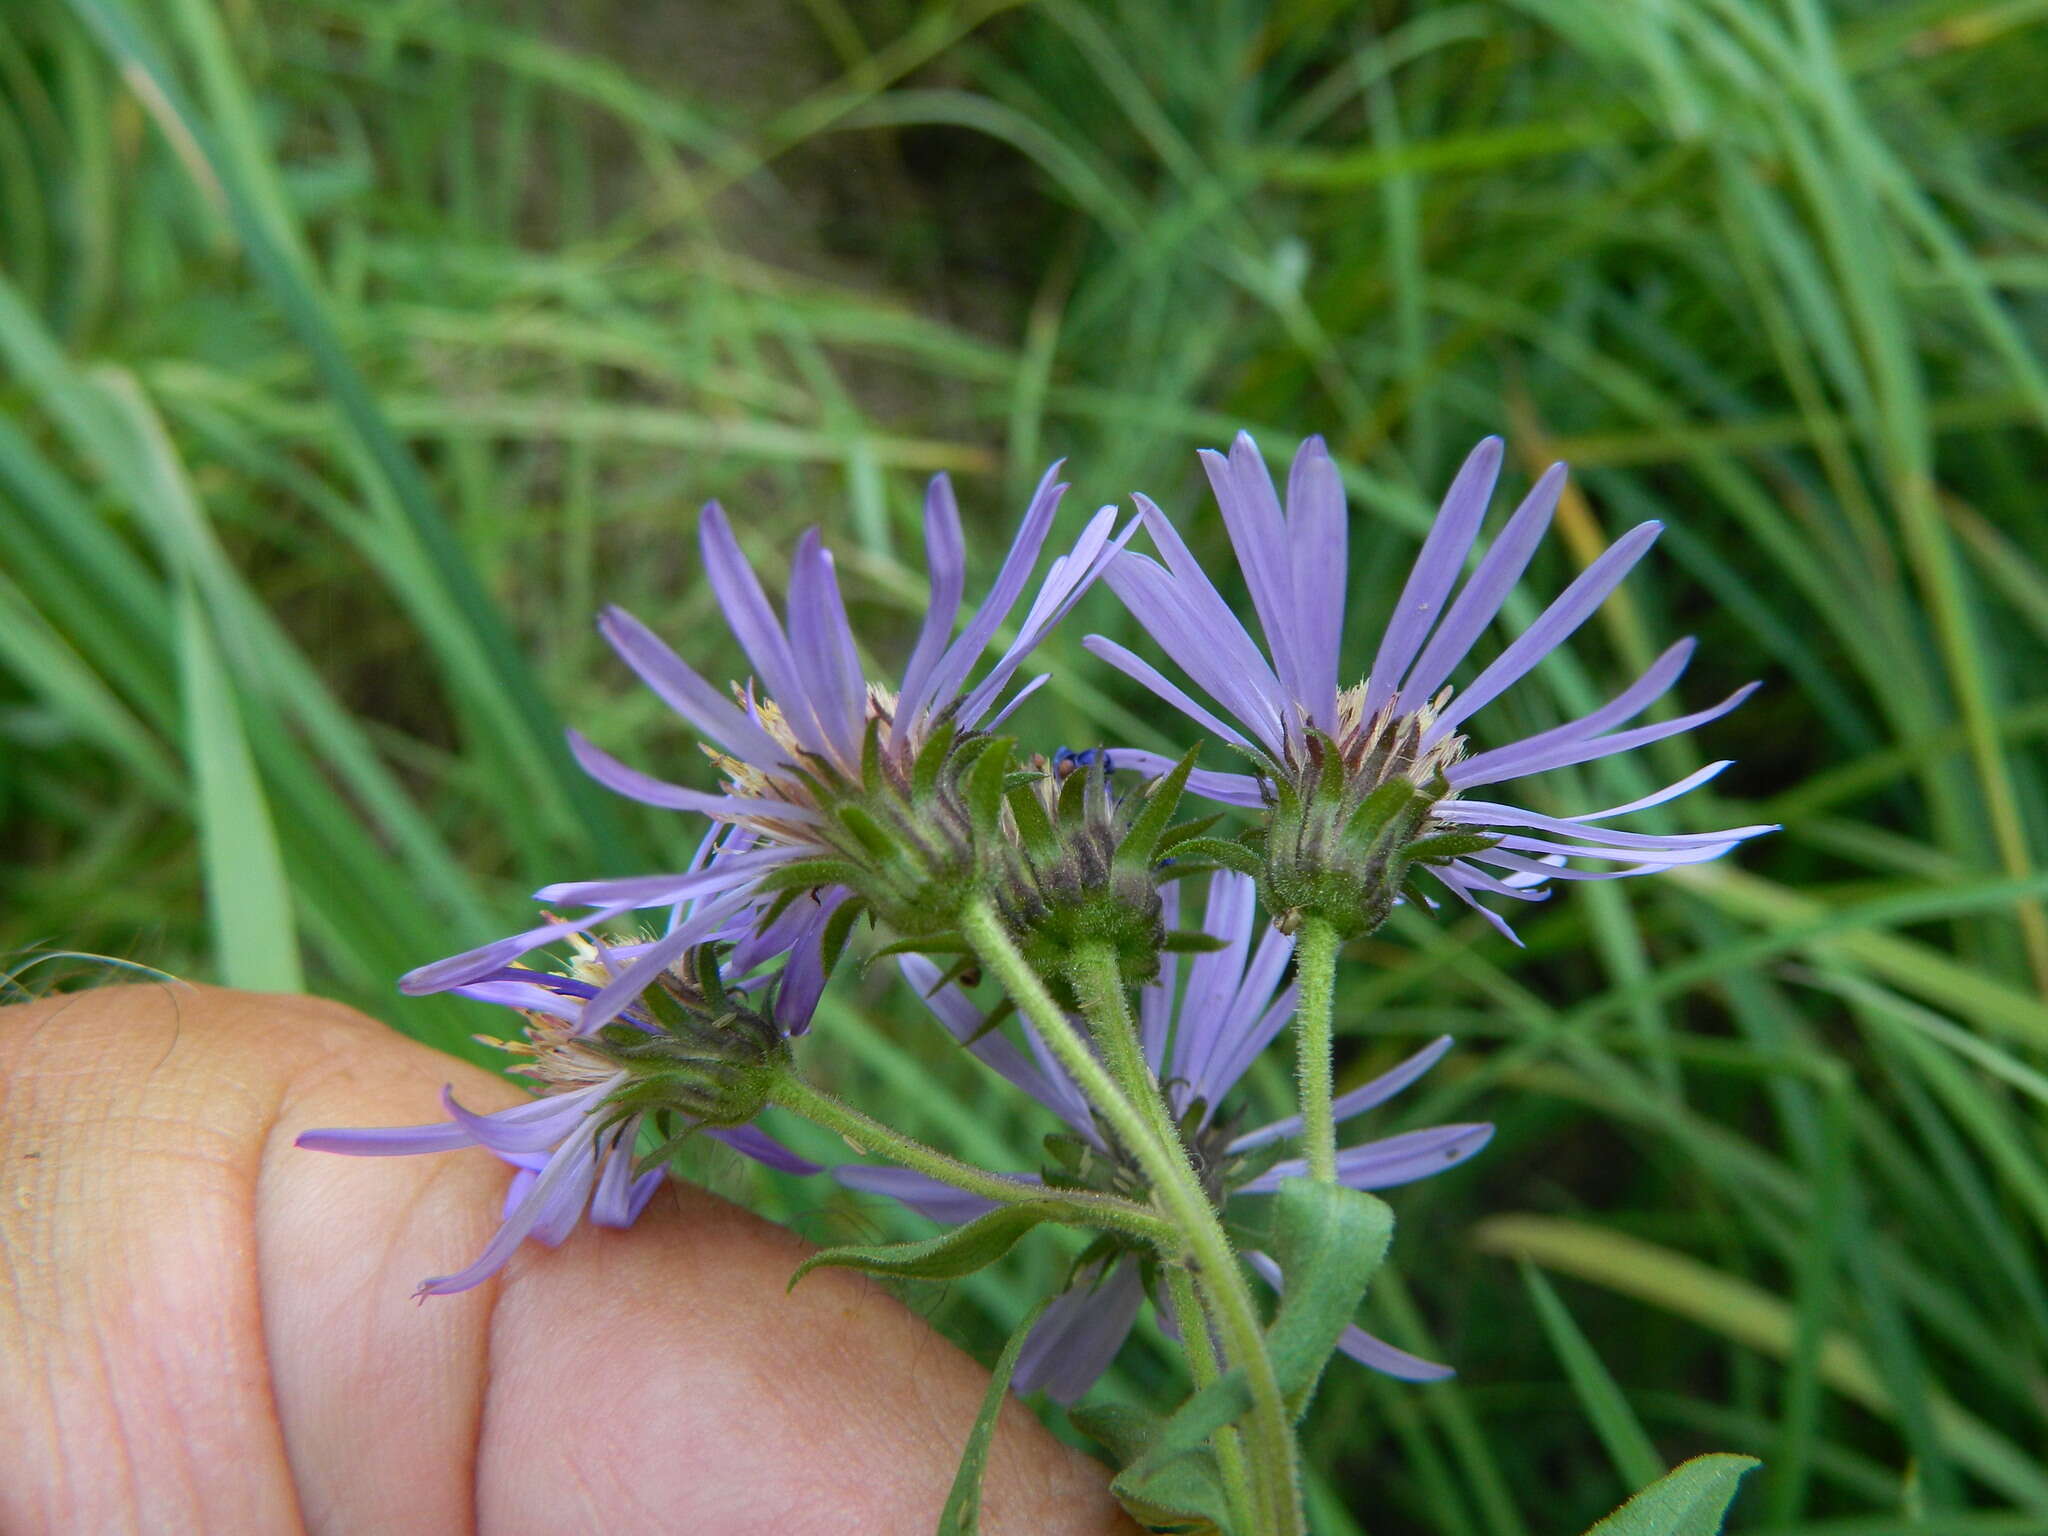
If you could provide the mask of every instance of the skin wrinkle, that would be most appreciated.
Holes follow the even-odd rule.
[[[453,1075],[459,1091],[483,1112],[519,1103],[524,1096],[510,1085],[421,1050],[372,1077],[345,1044],[363,1028],[359,1017],[335,1007],[336,1050],[290,1080],[272,1136],[276,1221],[287,1224],[306,1204],[304,1185],[348,1181],[391,1209],[374,1249],[358,1249],[359,1282],[332,1303],[333,1327],[384,1328],[402,1345],[406,1365],[440,1364],[456,1381],[455,1401],[407,1405],[414,1388],[361,1349],[337,1349],[331,1329],[315,1316],[312,1339],[275,1349],[290,1370],[310,1369],[315,1378],[304,1407],[286,1420],[286,1443],[301,1489],[315,1490],[308,1527],[342,1534],[404,1520],[431,1529],[472,1529],[477,1505],[472,1480],[481,1438],[488,1322],[497,1292],[494,1282],[478,1288],[478,1302],[463,1313],[427,1310],[409,1299],[412,1288],[426,1270],[456,1268],[487,1239],[501,1200],[504,1165],[480,1149],[416,1159],[340,1159],[296,1149],[291,1141],[307,1128],[366,1120],[426,1121],[440,1116],[439,1089]],[[348,1468],[384,1444],[351,1426],[351,1397],[383,1398],[399,1413],[416,1410],[443,1430],[450,1454],[415,1471],[406,1488],[364,1487]],[[304,1332],[290,1310],[292,1275],[275,1275],[276,1302],[265,1304],[266,1330]],[[399,1417],[381,1428],[402,1435],[413,1434]]]
[[[396,1160],[340,1158],[290,1146],[305,1128],[434,1119],[443,1080],[480,1111],[522,1098],[515,1087],[405,1041],[336,1005],[193,988],[122,988],[0,1012],[0,1165],[29,1199],[0,1199],[0,1434],[27,1475],[0,1477],[0,1529],[295,1530],[679,1530],[831,1532],[925,1528],[938,1511],[986,1376],[874,1284],[823,1272],[785,1299],[782,1288],[804,1244],[698,1189],[668,1189],[634,1232],[580,1231],[552,1253],[529,1243],[485,1292],[414,1305],[407,1296],[419,1277],[473,1257],[497,1224],[507,1169],[481,1150]],[[1051,1536],[1128,1529],[1105,1495],[1106,1471],[1059,1446],[1017,1405],[1008,1405],[991,1464],[985,1530]]]

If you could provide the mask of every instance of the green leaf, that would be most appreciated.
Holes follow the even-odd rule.
[[[1167,934],[1162,948],[1164,953],[1185,954],[1217,952],[1226,947],[1227,941],[1217,936],[1198,930],[1174,930]]]
[[[251,756],[235,694],[196,592],[187,585],[179,597],[180,680],[185,702],[187,758],[191,765],[208,911],[218,972],[225,985],[263,991],[303,990],[291,895],[263,787]]]
[[[824,1267],[846,1267],[882,1276],[925,1279],[951,1279],[973,1273],[1000,1259],[1029,1229],[1059,1216],[1062,1208],[1053,1201],[1034,1201],[1001,1207],[971,1222],[927,1239],[896,1244],[846,1245],[825,1249],[804,1259],[788,1282],[791,1288],[812,1271]]]
[[[1586,1536],[1717,1536],[1744,1475],[1761,1464],[1756,1458],[1728,1453],[1713,1453],[1693,1458],[1635,1495],[1626,1504],[1592,1528]]]
[[[1148,790],[1144,805],[1116,850],[1115,862],[1120,868],[1142,871],[1150,868],[1157,848],[1176,809],[1200,748],[1198,744],[1189,749],[1168,774],[1154,781]]]
[[[1158,1415],[1122,1404],[1104,1403],[1074,1409],[1069,1416],[1076,1427],[1102,1447],[1113,1463],[1127,1470],[1112,1483],[1112,1489],[1129,1513],[1149,1530],[1188,1533],[1205,1533],[1227,1529],[1227,1502],[1216,1466],[1206,1448],[1144,1471],[1134,1466],[1159,1436],[1164,1422]]]
[[[1116,1466],[1125,1466],[1136,1460],[1157,1437],[1162,1423],[1161,1416],[1144,1409],[1116,1402],[1102,1402],[1078,1406],[1070,1411],[1069,1418],[1076,1428],[1098,1444]]]
[[[1372,1276],[1385,1257],[1393,1231],[1393,1215],[1386,1203],[1366,1192],[1298,1177],[1282,1180],[1274,1196],[1271,1242],[1287,1283],[1268,1337],[1275,1370],[1296,1414],[1303,1411],[1342,1332],[1350,1324]]]
[[[1228,1501],[1214,1455],[1206,1448],[1149,1472],[1141,1479],[1119,1474],[1110,1487],[1127,1511],[1149,1531],[1186,1536],[1211,1536],[1228,1528]]]
[[[993,1367],[989,1383],[963,1452],[948,1498],[937,1524],[937,1536],[978,1536],[982,1482],[995,1430],[1021,1350],[1030,1332],[1053,1298],[1048,1296],[1038,1302],[1018,1323]]]
[[[1541,1272],[1525,1259],[1518,1264],[1540,1321],[1583,1409],[1626,1486],[1643,1486],[1664,1475],[1666,1467],[1606,1366]]]

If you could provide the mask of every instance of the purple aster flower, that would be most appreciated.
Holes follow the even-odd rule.
[[[584,768],[609,789],[651,805],[703,813],[730,831],[682,873],[552,885],[535,899],[590,910],[566,928],[591,929],[633,910],[690,904],[690,914],[637,954],[591,1005],[598,1023],[626,1004],[677,957],[711,937],[745,931],[786,910],[788,890],[803,889],[816,914],[848,899],[847,883],[874,854],[840,816],[850,801],[867,829],[879,815],[925,866],[949,853],[948,836],[965,835],[965,813],[948,783],[927,784],[917,770],[927,748],[950,762],[991,733],[1045,676],[1003,697],[1022,662],[1100,574],[1123,541],[1112,537],[1115,508],[1100,509],[1070,551],[1053,560],[1015,638],[977,683],[969,677],[1030,580],[1064,490],[1055,465],[1043,477],[994,585],[959,635],[953,635],[964,592],[966,545],[947,477],[934,477],[924,505],[931,602],[896,691],[865,679],[837,584],[834,561],[814,528],[799,539],[787,587],[787,620],[776,613],[717,503],[706,506],[699,524],[703,566],[729,626],[754,667],[755,679],[725,695],[623,609],[607,609],[598,627],[629,668],[698,731],[725,784],[715,793],[661,781],[628,767],[571,731],[571,746]],[[410,993],[441,991],[489,973],[565,930],[553,922],[414,971],[400,983]],[[860,898],[877,909],[882,899],[863,887]],[[907,812],[891,821],[877,800]]]
[[[1543,898],[1545,881],[1614,879],[1713,859],[1769,826],[1670,836],[1614,830],[1603,823],[1681,797],[1729,765],[1720,761],[1632,803],[1556,818],[1469,796],[1481,787],[1614,755],[1701,725],[1734,709],[1757,685],[1749,684],[1714,706],[1665,722],[1622,728],[1672,688],[1692,654],[1693,641],[1681,640],[1609,703],[1575,720],[1487,750],[1472,752],[1460,728],[1573,635],[1645,553],[1661,528],[1649,521],[1623,535],[1461,690],[1446,685],[1493,620],[1545,533],[1566,477],[1562,464],[1542,476],[1458,589],[1491,496],[1503,449],[1497,437],[1480,442],[1456,476],[1396,604],[1364,681],[1340,688],[1339,648],[1347,601],[1346,507],[1340,479],[1320,437],[1304,441],[1289,471],[1285,510],[1252,438],[1240,433],[1228,455],[1202,455],[1267,645],[1262,650],[1224,601],[1158,506],[1139,494],[1140,515],[1165,563],[1133,553],[1118,554],[1104,578],[1155,641],[1222,712],[1212,711],[1127,648],[1095,635],[1083,644],[1209,731],[1253,756],[1257,774],[1195,773],[1189,789],[1218,802],[1302,814],[1301,828],[1269,837],[1264,895],[1284,925],[1298,895],[1314,901],[1314,876],[1349,862],[1365,917],[1322,913],[1352,933],[1377,925],[1392,898],[1408,864],[1385,867],[1387,850],[1420,847],[1414,862],[1513,939],[1503,920],[1474,899],[1482,893],[1525,901]],[[1118,751],[1119,763],[1157,774],[1172,765],[1158,754]],[[1406,783],[1408,793],[1383,796],[1369,808],[1375,790]],[[1283,853],[1300,867],[1275,867]]]
[[[1211,876],[1202,929],[1219,947],[1187,960],[1185,989],[1178,987],[1179,958],[1165,954],[1159,977],[1139,992],[1140,1041],[1210,1196],[1221,1206],[1234,1196],[1272,1193],[1282,1179],[1306,1172],[1303,1159],[1276,1155],[1301,1126],[1297,1115],[1245,1130],[1219,1111],[1226,1096],[1294,1014],[1296,989],[1284,983],[1295,940],[1257,921],[1253,881],[1221,870]],[[1145,1186],[1144,1173],[1092,1113],[1085,1096],[1027,1024],[1022,1048],[987,1025],[982,1012],[923,957],[905,956],[898,965],[940,1022],[989,1067],[1053,1111],[1066,1125],[1066,1135],[1048,1139],[1061,1161],[1058,1179],[1127,1191]],[[1088,1264],[1040,1319],[1020,1354],[1016,1377],[1020,1392],[1042,1388],[1061,1403],[1078,1400],[1108,1366],[1135,1320],[1144,1292],[1140,1255],[1126,1251]],[[1351,1188],[1376,1191],[1422,1179],[1473,1156],[1493,1134],[1488,1124],[1452,1124],[1359,1143],[1338,1152],[1338,1177]],[[991,1203],[906,1169],[857,1164],[833,1169],[835,1179],[854,1189],[885,1195],[938,1222],[960,1224],[993,1208]],[[1426,1072],[1452,1044],[1443,1036],[1383,1075],[1336,1098],[1333,1114],[1340,1124],[1388,1100]],[[1350,1326],[1340,1342],[1345,1353],[1375,1369],[1406,1380],[1440,1379],[1453,1373]],[[1285,1279],[1269,1255],[1249,1251],[1245,1261],[1277,1290]],[[1170,922],[1178,920],[1178,886],[1165,889]]]
[[[312,1130],[296,1138],[300,1148],[359,1156],[413,1155],[481,1145],[513,1167],[499,1229],[474,1262],[455,1274],[425,1279],[414,1293],[419,1297],[465,1291],[498,1272],[527,1237],[553,1247],[567,1237],[584,1214],[597,1226],[629,1228],[645,1208],[667,1171],[661,1164],[637,1172],[642,1125],[652,1119],[665,1139],[697,1129],[771,1168],[805,1175],[820,1170],[751,1123],[707,1124],[631,1091],[650,1082],[632,1048],[638,1037],[654,1052],[673,1030],[658,1014],[706,1013],[704,994],[685,966],[665,973],[657,1002],[634,1003],[594,1024],[590,1015],[622,953],[584,942],[576,976],[507,967],[451,989],[460,995],[516,1009],[526,1017],[523,1041],[489,1041],[527,1059],[514,1070],[539,1082],[539,1097],[493,1114],[473,1114],[444,1089],[445,1122],[404,1127]],[[714,1043],[733,1040],[736,1060],[778,1048],[791,1018],[806,1017],[816,997],[801,967],[790,966],[762,1015],[725,1006],[709,1024]],[[689,1037],[700,1055],[707,1031]]]

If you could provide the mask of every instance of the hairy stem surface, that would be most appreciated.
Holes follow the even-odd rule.
[[[1005,1205],[1052,1201],[1069,1208],[1093,1226],[1120,1231],[1155,1245],[1176,1246],[1177,1229],[1140,1205],[1117,1197],[1081,1191],[1059,1190],[998,1175],[949,1156],[891,1128],[789,1072],[770,1090],[771,1101],[841,1136],[865,1153],[880,1156],[967,1192]]]
[[[963,911],[962,929],[974,950],[1143,1168],[1158,1202],[1191,1250],[1232,1366],[1243,1371],[1252,1396],[1246,1443],[1251,1465],[1255,1529],[1263,1536],[1299,1536],[1304,1529],[1291,1422],[1246,1280],[1215,1209],[1201,1187],[1184,1152],[1170,1153],[1157,1136],[1156,1122],[1137,1107],[1077,1030],[1010,938],[998,915],[985,898],[977,898]],[[1094,1026],[1109,1031],[1130,1026],[1107,1017]],[[1118,982],[1117,1011],[1129,1019]]]
[[[1339,941],[1334,927],[1325,919],[1309,915],[1301,924],[1295,958],[1300,997],[1295,1016],[1299,1097],[1302,1114],[1302,1139],[1310,1177],[1321,1182],[1336,1183],[1336,1135],[1332,1108],[1334,1084],[1333,1016],[1334,1012],[1334,981]]]

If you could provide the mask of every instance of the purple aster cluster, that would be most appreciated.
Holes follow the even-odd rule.
[[[1283,501],[1249,436],[1203,457],[1263,642],[1241,620],[1152,499],[1123,529],[1106,506],[1038,574],[1065,486],[1047,471],[984,598],[964,620],[967,549],[950,484],[936,477],[924,502],[929,604],[900,676],[888,684],[866,676],[829,552],[814,529],[797,542],[779,612],[715,503],[698,525],[703,574],[752,672],[722,690],[621,609],[598,622],[617,655],[697,733],[716,782],[701,788],[649,775],[570,735],[584,769],[619,795],[707,820],[697,854],[681,872],[551,884],[540,924],[405,976],[406,992],[449,992],[518,1011],[524,1034],[509,1045],[539,1095],[491,1115],[443,1098],[448,1120],[427,1126],[308,1132],[301,1146],[354,1155],[404,1155],[480,1145],[511,1166],[502,1227],[468,1268],[422,1284],[422,1295],[461,1291],[496,1273],[525,1239],[557,1243],[580,1221],[629,1226],[650,1201],[677,1140],[702,1133],[788,1174],[820,1172],[753,1122],[775,1095],[838,958],[862,921],[888,934],[903,976],[954,1040],[1059,1122],[1039,1167],[988,1174],[924,1149],[834,1169],[838,1182],[956,1227],[1014,1197],[1113,1213],[1023,1348],[1016,1380],[1070,1403],[1101,1376],[1160,1277],[1161,1144],[1200,1186],[1177,1209],[1227,1224],[1236,1206],[1308,1177],[1356,1191],[1388,1190],[1455,1166],[1486,1145],[1490,1125],[1439,1125],[1332,1149],[1333,1129],[1384,1103],[1438,1062],[1451,1042],[1440,1038],[1373,1080],[1315,1102],[1321,1142],[1305,1140],[1304,1111],[1246,1127],[1241,1088],[1249,1068],[1306,1005],[1296,935],[1313,920],[1327,979],[1338,942],[1374,929],[1398,901],[1434,908],[1445,890],[1514,938],[1485,898],[1540,901],[1552,882],[1627,877],[1717,858],[1766,827],[1679,834],[1630,832],[1611,823],[1686,795],[1728,765],[1717,762],[1630,803],[1557,817],[1472,795],[1474,791],[1628,751],[1719,718],[1750,690],[1688,715],[1634,724],[1677,683],[1693,647],[1682,641],[1600,709],[1520,739],[1476,747],[1471,723],[1581,627],[1650,547],[1658,525],[1632,528],[1482,666],[1466,667],[1541,543],[1564,483],[1561,466],[1543,475],[1481,553],[1480,535],[1502,456],[1497,438],[1475,447],[1454,480],[1361,678],[1344,670],[1348,512],[1336,467],[1315,437],[1294,455]],[[998,731],[1045,678],[1016,683],[1023,662],[1100,578],[1204,702],[1132,649],[1097,635],[1083,644],[1184,716],[1201,738],[1241,752],[1249,772],[1210,772],[1145,751],[1120,748],[1019,758]],[[1111,955],[1108,988],[1135,1003],[1132,1048],[1120,1058],[1085,998],[1082,955]],[[1102,1074],[1118,1063],[1151,1100],[1159,1130],[1142,1147],[1105,1105]],[[1412,1381],[1449,1374],[1352,1326],[1337,1346],[1369,1367]],[[993,1009],[969,996],[994,923],[1017,966]],[[1208,874],[1200,926],[1180,931],[1180,881]],[[1168,826],[1183,789],[1222,808],[1200,822]],[[1276,1293],[1288,1278],[1265,1252],[1237,1255]],[[990,665],[985,659],[1037,575],[1036,593]],[[1124,547],[1142,529],[1156,556]],[[535,951],[574,951],[553,969]]]
[[[1139,991],[1140,1041],[1209,1194],[1220,1209],[1234,1197],[1271,1193],[1285,1177],[1303,1173],[1302,1161],[1276,1153],[1299,1128],[1298,1115],[1243,1129],[1225,1107],[1228,1097],[1293,1015],[1297,990],[1286,980],[1294,940],[1260,921],[1251,880],[1222,870],[1211,875],[1201,932],[1211,944],[1186,962],[1183,988],[1176,956],[1165,956],[1159,977]],[[1095,1112],[1086,1096],[1027,1025],[1022,1049],[992,1029],[983,1011],[922,956],[905,956],[898,966],[939,1022],[985,1065],[1050,1111],[1066,1128],[1050,1145],[1060,1156],[1047,1168],[1014,1176],[1104,1189],[1143,1189],[1145,1173]],[[1132,1327],[1145,1294],[1143,1250],[1132,1246],[1091,1262],[1037,1322],[1020,1355],[1015,1379],[1021,1391],[1042,1388],[1063,1404],[1078,1400],[1105,1370]],[[1382,1190],[1427,1177],[1470,1158],[1492,1137],[1490,1124],[1453,1124],[1358,1143],[1338,1153],[1339,1180],[1352,1189]],[[846,1187],[889,1197],[936,1222],[963,1223],[994,1209],[994,1202],[969,1195],[913,1170],[852,1163],[832,1170]],[[1383,1074],[1341,1096],[1334,1107],[1340,1125],[1389,1100],[1437,1063],[1453,1042],[1443,1036]],[[1452,1373],[1351,1327],[1338,1346],[1353,1359],[1405,1380],[1433,1380]],[[1254,1250],[1243,1257],[1277,1291],[1285,1279],[1273,1259]],[[1165,891],[1169,923],[1178,922],[1178,885]]]

